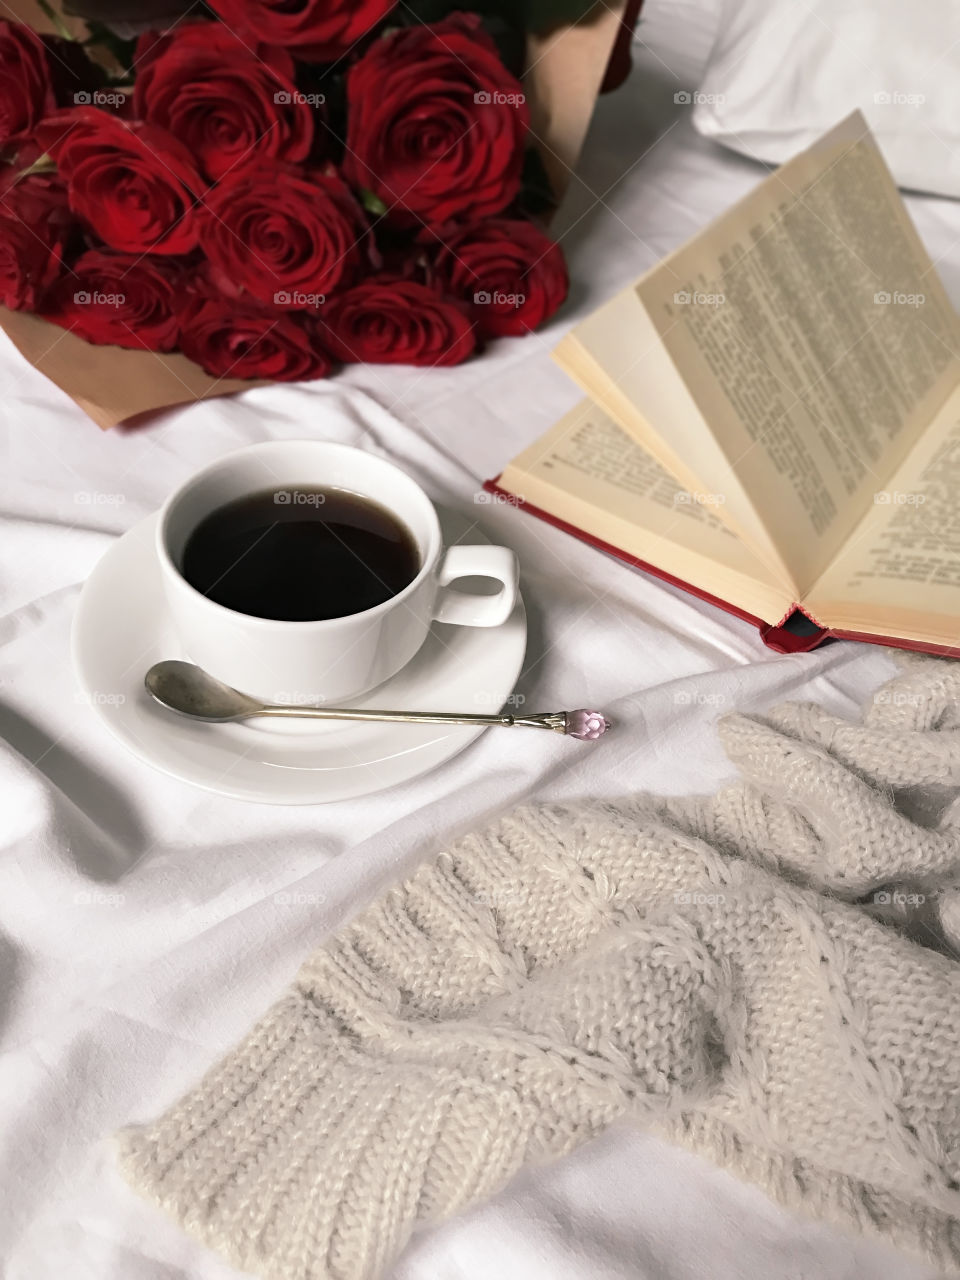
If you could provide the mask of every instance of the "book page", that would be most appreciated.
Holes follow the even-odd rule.
[[[676,452],[696,459],[704,488],[725,495],[731,513],[762,555],[744,500],[804,594],[820,576],[960,378],[958,321],[862,117],[857,112],[819,142],[764,180],[737,205],[573,333]],[[650,410],[651,392],[643,362],[630,364],[630,295],[654,326],[697,412],[664,413],[662,403]]]
[[[948,400],[919,445],[883,490],[877,491],[866,517],[808,597],[809,607],[822,623],[836,627],[945,643],[960,642],[960,388]]]
[[[725,524],[769,567],[777,581],[789,581],[794,599],[800,594],[792,573],[772,541],[749,496],[729,469],[724,455],[690,393],[678,375],[654,327],[633,290],[617,296],[563,339],[554,352],[557,362],[636,443],[658,460],[687,490],[708,492],[703,474],[724,475],[724,491],[716,496],[716,508]],[[637,398],[642,397],[643,413],[637,408]]]
[[[736,606],[764,621],[777,622],[795,603],[790,584],[778,579],[719,519],[714,495],[685,488],[594,403],[585,400],[509,465],[499,479],[500,486],[516,496],[519,503],[527,502],[622,551]]]

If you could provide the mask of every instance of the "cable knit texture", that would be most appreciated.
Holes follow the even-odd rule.
[[[557,1158],[626,1116],[708,1156],[797,1210],[884,1237],[953,1273],[960,1269],[960,899],[960,825],[952,799],[960,783],[960,663],[900,656],[904,672],[872,699],[860,725],[844,722],[811,705],[783,705],[761,719],[735,714],[721,722],[722,739],[745,779],[708,799],[657,799],[520,809],[459,842],[370,907],[306,961],[292,988],[200,1085],[155,1124],[121,1134],[122,1163],[131,1182],[235,1266],[271,1280],[369,1280],[383,1274],[415,1230],[492,1195],[527,1163]]]

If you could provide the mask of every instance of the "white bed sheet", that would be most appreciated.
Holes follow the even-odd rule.
[[[813,698],[846,715],[893,669],[883,652],[844,643],[805,657],[772,655],[749,628],[508,508],[475,502],[478,485],[572,405],[577,393],[547,357],[562,330],[747,190],[761,170],[697,137],[672,94],[692,87],[712,35],[715,6],[660,0],[649,7],[632,80],[603,102],[561,223],[575,281],[573,304],[544,334],[497,346],[478,362],[455,371],[359,370],[328,386],[272,388],[167,413],[149,428],[101,433],[3,341],[0,665],[0,1274],[16,1280],[227,1280],[237,1274],[131,1193],[113,1169],[108,1136],[120,1125],[156,1115],[225,1050],[290,980],[302,956],[377,890],[457,832],[522,799],[711,789],[730,776],[713,728],[723,708],[760,708],[785,697]],[[294,810],[248,805],[203,793],[152,772],[120,748],[77,696],[68,658],[69,629],[81,582],[110,543],[198,465],[248,441],[316,434],[380,449],[415,473],[437,499],[474,514],[487,533],[519,550],[531,623],[529,655],[519,687],[531,707],[597,704],[615,716],[618,733],[593,750],[552,738],[493,732],[430,777],[357,803]],[[491,1203],[417,1237],[394,1271],[395,1280],[928,1280],[932,1271],[889,1250],[786,1215],[758,1191],[625,1125],[554,1166],[526,1172]],[[913,197],[908,203],[956,301],[960,298],[960,205]],[[120,496],[113,502],[77,499],[90,493]]]

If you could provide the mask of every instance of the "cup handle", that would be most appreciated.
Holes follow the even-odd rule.
[[[508,548],[488,545],[455,546],[447,548],[436,577],[440,588],[434,612],[434,619],[448,624],[485,627],[498,626],[505,622],[515,607],[518,591],[518,565],[515,553]],[[495,595],[474,594],[449,586],[455,579],[473,576],[489,577],[501,582],[501,590]]]

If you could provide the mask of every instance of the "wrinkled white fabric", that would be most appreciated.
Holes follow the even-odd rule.
[[[376,900],[306,959],[294,983],[189,1093],[160,1118],[119,1134],[120,1163],[131,1182],[199,1240],[263,1280],[379,1280],[413,1236],[500,1191],[521,1169],[569,1154],[622,1118],[677,1139],[809,1216],[887,1240],[950,1272],[960,1271],[960,1111],[960,977],[952,919],[939,916],[960,871],[960,836],[956,824],[960,663],[910,654],[906,670],[869,698],[860,723],[830,716],[813,703],[786,703],[755,718],[734,712],[719,720],[721,740],[743,778],[712,796],[519,807],[454,843]],[[943,811],[921,824],[900,798],[921,791]]]

